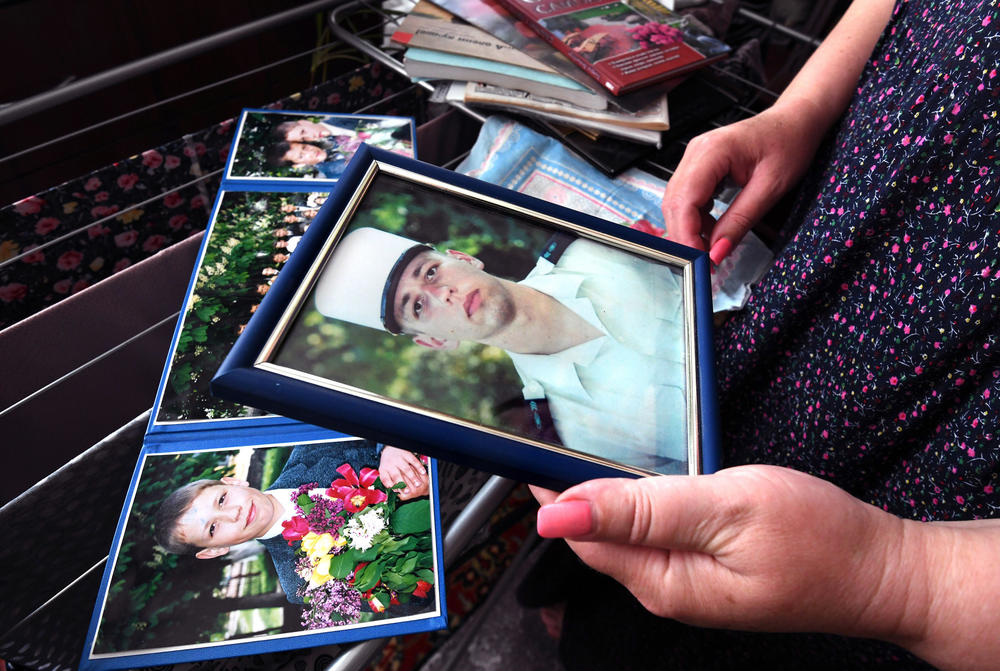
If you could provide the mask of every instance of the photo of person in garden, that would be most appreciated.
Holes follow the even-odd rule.
[[[95,643],[96,654],[191,645],[373,623],[438,613],[430,489],[432,485],[425,457],[353,437],[316,443],[147,455],[114,568],[114,574]]]
[[[536,439],[537,433],[491,409],[503,406],[507,395],[520,396],[527,413],[544,402],[554,429],[545,439],[575,451],[656,472],[687,473],[688,453],[685,318],[679,269],[598,242],[569,235],[382,174],[368,192],[349,230],[338,242],[312,290],[303,319],[289,330],[274,363],[436,410]],[[332,325],[360,327],[397,346],[397,374],[387,386],[352,363],[374,359],[346,343],[339,360],[313,337],[310,322],[321,329]],[[391,203],[405,224],[406,235],[384,229],[382,208]],[[525,266],[487,248],[502,240],[533,262]],[[422,226],[451,218],[458,228],[441,236]],[[433,365],[417,366],[421,350],[438,355]],[[484,359],[495,364],[492,370],[476,370]],[[454,397],[465,394],[465,406],[453,404]],[[545,429],[539,416],[533,427]]]
[[[256,410],[214,397],[209,392],[209,381],[247,323],[327,197],[327,192],[292,193],[227,191],[223,194],[210,228],[192,292],[185,310],[181,332],[176,342],[156,418],[157,423],[224,419],[260,414]]]
[[[228,178],[314,179],[336,181],[360,146],[365,143],[409,157],[414,157],[412,121],[409,117],[388,117],[353,115],[333,115],[278,111],[247,111],[243,117]]]

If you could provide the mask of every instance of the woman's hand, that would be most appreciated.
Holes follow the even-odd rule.
[[[774,107],[746,120],[708,132],[691,140],[665,191],[662,207],[669,238],[682,244],[709,251],[713,261],[718,264],[755,224],[803,175],[822,135],[810,126],[809,102],[799,101]],[[717,222],[709,214],[713,204],[713,195],[726,176],[743,188]]]
[[[411,452],[390,446],[385,446],[382,451],[379,467],[379,477],[384,486],[390,488],[402,481],[405,485],[404,489],[396,490],[401,501],[417,497],[427,495],[429,486],[429,477],[424,466],[417,455]]]
[[[542,506],[538,515],[538,531],[544,537],[564,537],[584,562],[624,584],[650,612],[700,626],[775,631],[815,631],[896,638],[909,587],[904,569],[904,521],[856,499],[826,481],[786,468],[754,465],[729,469],[713,475],[593,480],[559,494],[533,488]]]

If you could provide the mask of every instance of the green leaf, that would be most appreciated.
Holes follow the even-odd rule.
[[[402,563],[399,569],[400,573],[405,575],[413,572],[416,567],[417,562],[418,558],[415,554],[406,558]]]
[[[426,569],[418,569],[415,575],[420,579],[428,583],[433,585],[435,582],[435,575],[433,571]]]
[[[330,575],[335,578],[340,579],[345,579],[351,572],[359,561],[354,557],[353,551],[348,551],[338,555],[332,556],[330,564]]]
[[[382,570],[382,566],[380,562],[371,562],[361,572],[360,576],[355,576],[355,587],[358,591],[363,592],[373,588],[378,583],[381,578]]]
[[[417,534],[429,531],[431,522],[429,500],[423,499],[400,506],[393,515],[391,522],[393,532],[400,535],[411,534]]]

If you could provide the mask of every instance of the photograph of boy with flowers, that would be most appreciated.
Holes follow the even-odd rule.
[[[92,657],[241,642],[334,629],[371,627],[387,622],[440,616],[442,611],[435,592],[437,551],[430,492],[433,486],[424,458],[357,438],[287,445],[239,447],[146,455],[118,549],[92,652]]]

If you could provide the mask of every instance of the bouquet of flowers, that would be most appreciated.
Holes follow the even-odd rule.
[[[679,29],[670,25],[662,23],[648,23],[631,27],[627,30],[632,38],[636,40],[642,49],[648,49],[654,46],[666,47],[683,41],[683,32]]]
[[[299,591],[307,606],[302,615],[302,625],[310,629],[344,625],[372,619],[393,606],[404,604],[415,598],[427,598],[434,582],[429,500],[421,499],[401,504],[395,490],[404,487],[403,482],[387,489],[380,481],[377,469],[363,468],[358,475],[348,463],[336,469],[341,476],[324,491],[317,491],[317,483],[302,484],[291,496],[298,514],[283,524],[282,536],[293,546],[298,543],[296,571],[306,583]]]

